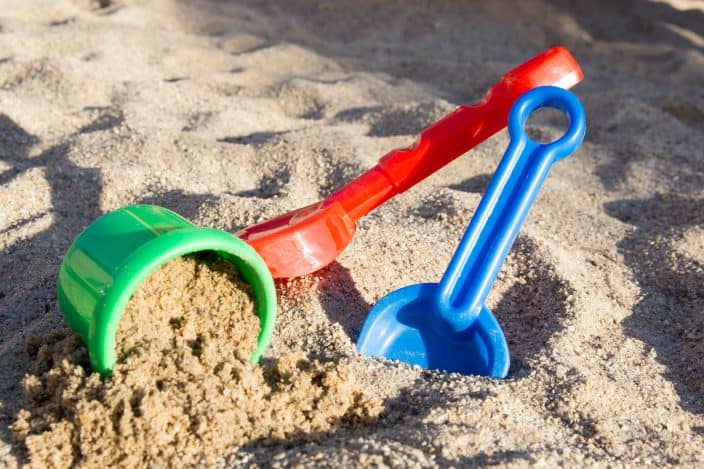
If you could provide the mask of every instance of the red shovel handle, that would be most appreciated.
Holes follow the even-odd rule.
[[[480,102],[471,106],[462,106],[423,131],[414,145],[410,148],[393,150],[381,158],[377,165],[328,197],[324,204],[339,203],[353,219],[357,220],[393,196],[408,189],[505,127],[509,110],[516,99],[528,90],[540,86],[551,85],[569,89],[583,79],[583,74],[579,66],[568,50],[562,47],[554,47],[533,58],[505,74],[488,92]]]

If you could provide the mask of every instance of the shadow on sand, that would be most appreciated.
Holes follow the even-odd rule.
[[[643,293],[643,297],[635,307],[632,314],[623,321],[622,325],[626,333],[656,349],[658,361],[667,367],[667,378],[672,381],[679,394],[683,408],[693,412],[704,413],[704,383],[701,378],[704,374],[704,316],[702,312],[704,308],[704,246],[692,247],[687,240],[693,238],[701,243],[702,229],[704,225],[704,199],[672,195],[657,195],[649,199],[622,200],[605,204],[607,213],[625,223],[633,225],[634,229],[617,244]]]
[[[47,227],[27,237],[17,239],[4,246],[0,254],[0,312],[0,369],[4,370],[0,383],[0,439],[11,443],[9,427],[21,403],[22,397],[21,381],[29,367],[29,356],[23,352],[27,337],[35,335],[44,335],[63,321],[56,305],[56,279],[62,258],[75,238],[85,227],[102,214],[100,207],[100,195],[103,188],[103,180],[99,169],[82,167],[73,162],[69,156],[75,138],[80,134],[108,130],[122,123],[121,113],[111,108],[87,109],[98,114],[96,119],[59,143],[34,156],[29,155],[33,148],[40,143],[39,138],[27,132],[6,115],[0,114],[0,160],[7,168],[0,175],[0,187],[4,188],[36,169],[40,170],[50,189],[50,208],[38,214],[23,218],[4,227],[1,232],[6,233],[27,228],[49,216],[51,221]],[[214,197],[209,195],[187,194],[177,190],[155,192],[140,202],[166,206],[189,218],[195,216],[200,205]]]
[[[391,466],[402,461],[413,466],[427,464],[427,460],[418,462],[418,453],[413,450],[426,446],[427,435],[439,435],[445,425],[429,422],[427,418],[434,409],[458,405],[461,401],[463,406],[478,406],[490,395],[486,392],[450,393],[429,388],[423,381],[427,378],[421,375],[415,383],[400,390],[399,395],[384,400],[382,415],[378,418],[352,424],[343,418],[335,422],[332,431],[316,433],[301,433],[288,436],[285,440],[265,439],[254,441],[242,447],[237,453],[236,460],[252,464],[268,465],[273,460],[285,466],[299,464],[303,465],[333,460],[340,462],[340,457],[352,456],[351,460],[341,463],[369,465],[383,463]],[[433,452],[424,451],[425,456],[441,467],[469,467],[515,463],[531,464],[534,460],[528,449],[502,450],[491,453],[482,452],[468,456],[461,456],[456,460],[445,457],[439,447]],[[469,433],[482,432],[482,428],[468,427],[464,430]],[[367,458],[367,463],[356,460],[354,456],[363,453]],[[374,435],[375,445],[368,439],[369,435]],[[389,448],[393,452],[393,456],[389,456]]]

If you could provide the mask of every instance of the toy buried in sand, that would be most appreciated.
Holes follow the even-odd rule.
[[[425,368],[502,378],[506,376],[509,366],[509,351],[501,327],[484,303],[512,244],[553,163],[570,155],[581,143],[585,133],[585,114],[579,101],[571,92],[555,87],[540,87],[525,93],[512,107],[508,120],[508,127],[511,141],[440,283],[410,285],[386,295],[373,307],[365,321],[357,343],[358,350],[363,354],[398,360]],[[569,119],[569,128],[559,140],[546,144],[536,143],[525,134],[524,126],[530,114],[541,106],[560,109]]]
[[[375,167],[363,174],[322,201],[249,227],[236,234],[253,246],[266,262],[274,278],[287,278],[309,274],[331,263],[352,240],[357,220],[390,198],[408,189],[505,127],[509,110],[514,101],[525,92],[538,86],[549,85],[570,88],[583,79],[580,67],[565,48],[556,47],[546,51],[508,72],[494,85],[480,102],[472,106],[462,106],[421,133],[415,145],[411,148],[392,151],[383,157]]]
[[[202,251],[214,251],[222,258],[233,263],[244,281],[251,285],[260,324],[257,346],[251,357],[251,362],[258,362],[270,341],[276,316],[276,294],[273,280],[265,263],[253,249],[241,240],[225,232],[214,229],[198,227],[175,213],[159,206],[139,205],[122,208],[98,218],[80,234],[64,257],[59,273],[57,291],[60,309],[70,326],[87,345],[92,369],[104,375],[108,374],[116,361],[115,340],[119,322],[126,304],[141,282],[162,265],[179,256]]]

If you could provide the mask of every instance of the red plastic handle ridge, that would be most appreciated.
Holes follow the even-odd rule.
[[[583,73],[576,61],[565,47],[553,47],[508,72],[491,88],[480,102],[471,106],[462,106],[421,132],[415,144],[409,148],[393,150],[381,158],[376,166],[338,190],[325,199],[324,204],[340,203],[348,214],[355,220],[360,218],[393,196],[408,189],[499,131],[506,126],[508,113],[515,100],[528,90],[540,86],[549,85],[570,88],[583,80]]]

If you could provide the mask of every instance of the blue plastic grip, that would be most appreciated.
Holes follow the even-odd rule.
[[[513,243],[553,163],[570,155],[582,142],[586,129],[585,114],[581,104],[573,93],[557,87],[547,86],[536,88],[527,92],[514,103],[509,114],[508,125],[510,143],[441,281],[437,296],[435,313],[441,321],[436,321],[454,333],[459,333],[469,328],[478,316],[509,250]],[[555,142],[540,144],[529,138],[524,131],[525,123],[532,112],[541,107],[553,107],[565,113],[569,120],[569,126],[565,134]]]

